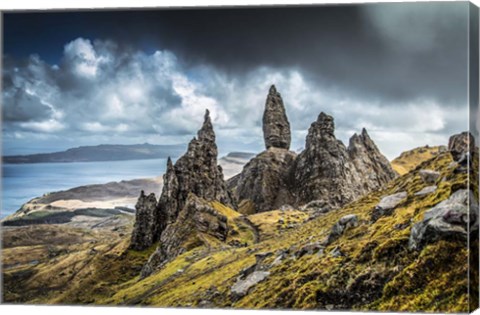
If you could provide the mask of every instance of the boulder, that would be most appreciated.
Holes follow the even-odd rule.
[[[441,173],[436,171],[423,169],[419,171],[419,174],[423,181],[427,184],[435,184],[439,178],[441,174],[439,174]]]
[[[421,190],[415,193],[414,195],[417,196],[421,196],[433,193],[436,191],[437,187],[436,185],[432,186],[429,186],[425,187]]]
[[[351,214],[343,217],[333,226],[331,231],[325,243],[325,245],[331,244],[331,243],[337,239],[349,228],[354,227],[358,225],[358,219],[357,215]]]
[[[431,209],[425,212],[423,220],[417,223],[412,227],[409,242],[409,249],[420,250],[427,244],[432,243],[441,239],[458,239],[467,240],[468,236],[468,231],[473,232],[478,232],[478,204],[473,195],[472,191],[465,189],[461,189],[452,194],[448,199],[441,202]]]
[[[270,272],[266,271],[255,271],[251,273],[244,279],[237,279],[237,281],[231,288],[231,292],[237,297],[241,297],[247,294],[250,289],[260,282],[265,280],[270,274]]]
[[[407,192],[401,192],[394,194],[383,197],[374,209],[372,213],[371,218],[372,222],[376,222],[380,217],[384,216],[391,215],[396,207],[407,197]]]

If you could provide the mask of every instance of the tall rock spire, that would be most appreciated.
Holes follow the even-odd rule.
[[[265,145],[268,150],[271,147],[283,148],[288,150],[290,148],[291,138],[290,124],[287,118],[283,102],[280,93],[278,93],[274,85],[271,85],[266,102],[263,117],[263,129]]]

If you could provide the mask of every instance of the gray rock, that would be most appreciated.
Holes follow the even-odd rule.
[[[330,255],[335,258],[344,256],[344,254],[343,254],[338,246],[337,246],[330,251]]]
[[[268,211],[281,208],[284,205],[293,203],[294,198],[291,192],[289,172],[296,158],[296,154],[288,150],[274,147],[270,147],[269,149],[259,154],[244,166],[242,173],[233,179],[234,183],[233,192],[239,204],[246,200],[250,201],[254,208],[253,213]],[[243,213],[247,215],[252,213]]]
[[[273,84],[270,88],[267,98],[263,118],[263,130],[266,149],[273,147],[286,149],[288,150],[290,146],[291,138],[290,125],[286,115],[285,108],[280,93],[279,94]]]
[[[372,222],[376,222],[380,217],[385,216],[391,215],[396,207],[407,197],[407,192],[401,192],[395,194],[389,195],[382,198],[379,203],[374,209],[372,213],[371,218]]]
[[[348,148],[334,136],[334,121],[332,117],[322,112],[308,130],[305,149],[297,158],[295,162],[295,167],[292,173],[294,181],[292,187],[296,197],[296,204],[304,204],[314,200],[324,200],[328,208],[338,208],[373,190],[378,189],[397,176],[387,159],[383,156],[364,129],[361,135],[355,135],[350,139],[350,143]]]
[[[357,215],[351,214],[343,217],[333,226],[331,231],[325,243],[325,245],[326,245],[330,244],[341,236],[348,228],[355,227],[358,225],[358,219]]]
[[[332,208],[328,203],[323,200],[313,200],[299,208],[302,211],[310,211],[318,213],[325,213],[329,212]]]
[[[421,190],[415,193],[414,195],[417,196],[421,196],[433,193],[436,191],[437,187],[436,185],[432,186],[429,186],[425,187]]]
[[[468,236],[468,232],[478,231],[478,203],[470,190],[462,189],[452,194],[448,199],[441,202],[431,209],[425,212],[423,220],[415,224],[412,228],[409,240],[409,249],[421,250],[425,245],[441,239],[450,238],[457,238],[467,240]]]
[[[153,245],[159,238],[159,234],[158,232],[160,224],[156,212],[157,201],[154,193],[149,194],[147,197],[142,189],[142,191],[135,207],[136,209],[136,215],[134,227],[131,238],[130,248],[136,250],[143,250]]]
[[[315,243],[311,243],[307,244],[298,250],[294,255],[299,258],[305,255],[312,255],[319,252],[323,253],[324,248],[326,248],[319,242],[313,242]]]
[[[462,133],[454,135],[450,137],[448,145],[448,149],[452,156],[455,161],[459,162],[464,161],[467,154],[473,152],[474,148],[474,139],[472,135],[468,132],[462,132]]]
[[[216,238],[221,241],[225,241],[229,231],[227,223],[227,218],[211,207],[209,203],[193,194],[190,194],[184,207],[180,212],[175,222],[167,225],[160,238],[160,244],[156,250],[151,256],[142,270],[141,277],[149,276],[155,270],[160,268],[167,262],[173,259],[177,256],[191,249],[192,244],[197,243],[202,241],[202,237],[198,237],[199,233],[209,235]]]
[[[440,172],[435,171],[431,170],[420,170],[419,173],[420,176],[424,182],[424,183],[429,184],[435,184],[440,176]]]
[[[163,234],[167,227],[176,223],[180,212],[184,209],[190,194],[194,195],[208,201],[216,200],[228,206],[236,208],[235,202],[226,186],[221,167],[217,165],[218,150],[215,141],[215,135],[208,110],[206,110],[203,124],[196,137],[189,143],[187,151],[174,165],[169,157],[167,161],[167,170],[163,177],[164,183],[161,195],[156,205],[152,195],[146,197],[141,195],[138,202],[137,218],[132,235],[131,248],[145,249],[156,241],[165,238]],[[211,222],[201,222],[202,216],[207,215],[203,213],[195,219],[198,230],[202,229],[202,224],[206,224]],[[203,227],[210,230],[218,227]],[[220,237],[223,232],[219,232],[216,236]],[[169,258],[163,257],[162,260]]]
[[[269,272],[265,271],[255,271],[250,274],[243,280],[237,278],[237,282],[231,287],[231,292],[235,295],[240,297],[246,295],[251,288],[260,282],[265,280],[270,274]]]

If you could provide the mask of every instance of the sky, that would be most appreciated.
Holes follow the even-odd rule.
[[[205,108],[210,110],[220,152],[241,151],[259,152],[264,149],[261,121],[268,89],[273,83],[282,95],[292,130],[292,150],[303,149],[308,128],[322,111],[334,116],[337,137],[347,144],[349,137],[365,128],[382,152],[391,160],[404,151],[418,146],[446,144],[450,135],[467,130],[468,118],[467,80],[468,70],[468,4],[464,2],[405,3],[333,5],[223,9],[174,9],[154,10],[3,13],[2,126],[3,155],[58,151],[81,145],[150,143],[157,144],[187,144],[201,125]]]

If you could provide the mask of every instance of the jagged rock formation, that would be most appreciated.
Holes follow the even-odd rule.
[[[255,213],[277,209],[284,205],[293,203],[294,199],[290,191],[290,176],[289,171],[296,157],[294,152],[279,148],[271,147],[269,149],[261,153],[246,164],[242,172],[236,180],[236,187],[234,191],[237,200],[245,202],[247,201],[251,204],[251,208],[248,212]],[[239,210],[242,211],[242,206]]]
[[[347,148],[334,136],[334,121],[332,117],[322,112],[311,126],[306,139],[306,149],[298,156],[293,152],[289,151],[284,143],[290,142],[290,135],[289,126],[281,98],[273,85],[268,94],[263,123],[264,136],[267,150],[259,154],[246,165],[241,173],[229,181],[229,186],[232,190],[237,201],[240,205],[239,211],[247,214],[279,209],[283,205],[301,206],[313,201],[321,205],[321,211],[326,212],[333,208],[337,208],[373,190],[378,189],[397,176],[387,159],[381,154],[377,147],[363,128],[361,135],[353,135]],[[283,138],[278,130],[283,130]]]
[[[355,134],[349,139],[348,153],[360,176],[367,179],[365,182],[367,192],[381,188],[386,183],[397,176],[390,163],[385,156],[381,154],[378,148],[368,134],[366,129],[364,127],[360,135]]]
[[[263,128],[265,144],[267,150],[262,152],[245,165],[241,173],[229,181],[229,186],[232,190],[240,206],[239,211],[245,214],[250,214],[277,209],[294,201],[290,185],[290,171],[296,157],[295,153],[289,150],[291,139],[290,125],[287,118],[282,98],[276,89],[272,84],[267,97],[263,119]]]
[[[155,252],[149,259],[149,260],[142,270],[141,276],[145,277],[149,275],[156,269],[160,267],[165,263],[186,251],[198,246],[198,244],[203,242],[202,234],[210,235],[224,242],[228,234],[227,218],[212,207],[204,200],[191,193],[188,197],[184,206],[173,223],[167,225],[160,238],[160,244]]]
[[[334,136],[334,121],[332,117],[322,112],[311,126],[307,136],[305,150],[298,156],[293,174],[296,197],[296,204],[303,204],[314,200],[322,200],[332,208],[340,207],[366,193],[381,187],[396,176],[388,161],[380,152],[364,128],[361,134],[352,136],[348,149]]]
[[[148,226],[149,222],[142,222],[145,220],[151,220],[156,223],[156,228],[152,230],[153,235],[149,238],[145,237],[141,238],[132,238],[131,248],[142,249],[149,247],[152,243],[150,239],[154,242],[159,240],[167,226],[176,222],[180,211],[185,207],[187,198],[191,193],[208,201],[216,200],[230,207],[235,207],[235,203],[230,194],[223,179],[223,175],[221,167],[217,165],[217,147],[215,141],[215,136],[208,109],[205,114],[204,122],[196,137],[192,139],[188,146],[187,152],[176,161],[175,166],[169,158],[167,162],[167,169],[164,175],[164,184],[161,196],[155,208],[154,209],[152,203],[148,203],[148,209],[144,209],[144,213],[153,213],[153,215],[136,217],[140,221],[136,223],[133,235],[143,235],[144,232],[138,231],[144,227]],[[142,242],[147,238],[149,242]]]
[[[285,108],[280,93],[278,93],[274,85],[271,85],[266,101],[265,110],[263,116],[263,131],[266,148],[274,147],[278,148],[289,149],[291,141],[290,125],[286,115]]]
[[[150,247],[157,239],[159,227],[158,219],[156,216],[156,208],[157,202],[154,192],[146,196],[143,190],[142,191],[135,207],[136,209],[136,218],[131,240],[131,248],[135,250],[141,250]]]

